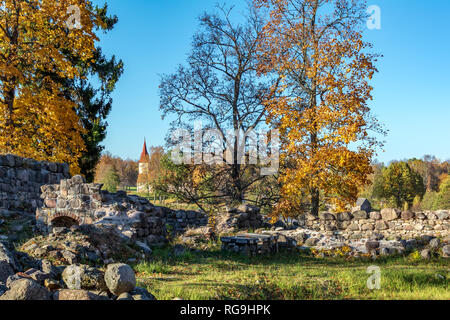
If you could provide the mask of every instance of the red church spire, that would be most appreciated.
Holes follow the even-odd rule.
[[[145,163],[149,161],[149,155],[146,144],[146,139],[144,139],[144,143],[143,150],[141,154],[140,163],[144,163],[145,161]]]

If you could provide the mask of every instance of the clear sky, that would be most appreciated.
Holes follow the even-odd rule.
[[[372,83],[374,87],[374,99],[370,104],[373,112],[389,131],[384,150],[377,158],[381,161],[386,162],[432,154],[443,160],[450,160],[450,23],[448,18],[450,14],[450,0],[369,0],[368,5],[376,5],[381,8],[381,30],[367,30],[365,38],[374,44],[376,51],[384,55],[378,66],[379,72]],[[113,109],[108,120],[109,125],[108,136],[105,142],[106,150],[117,156],[138,160],[145,135],[149,145],[163,145],[170,121],[161,119],[158,91],[159,75],[173,72],[179,63],[184,63],[190,48],[191,39],[198,26],[198,17],[202,12],[214,9],[216,0],[108,0],[110,12],[119,16],[119,22],[113,31],[102,37],[101,44],[107,54],[114,54],[125,62],[125,72],[113,94],[114,102]],[[226,0],[227,5],[233,4],[243,12],[246,6],[246,0]],[[105,0],[96,0],[97,4]]]

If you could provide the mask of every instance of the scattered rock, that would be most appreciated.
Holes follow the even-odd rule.
[[[380,243],[377,241],[367,241],[365,245],[367,250],[370,252],[373,250],[375,250],[379,248],[380,247]]]
[[[428,244],[430,248],[430,249],[435,250],[439,249],[441,243],[440,240],[441,239],[435,238],[431,240],[430,240]]]
[[[129,293],[124,293],[120,295],[117,299],[119,301],[134,300],[132,295]]]
[[[72,265],[65,268],[64,272],[62,274],[62,278],[68,289],[75,290],[106,291],[107,289],[103,273],[95,268],[84,265]]]
[[[431,251],[429,249],[425,249],[420,252],[420,253],[423,259],[427,260],[431,259]]]
[[[0,298],[0,300],[51,300],[51,297],[49,291],[34,281],[30,279],[20,279],[15,281],[11,284],[10,289],[4,294]]]
[[[450,245],[447,245],[442,248],[443,256],[445,258],[450,258]]]
[[[61,289],[61,285],[59,281],[52,279],[47,279],[44,281],[44,285],[48,290],[53,291]]]
[[[135,242],[135,243],[146,255],[150,255],[152,254],[152,250],[149,246],[142,242],[138,241]]]
[[[304,245],[308,247],[314,247],[319,241],[319,239],[315,238],[310,238],[305,241]]]
[[[63,289],[65,290],[60,290],[56,292],[53,296],[54,300],[67,301],[73,301],[77,300],[84,301],[90,301],[109,300],[107,296],[96,294],[96,293],[84,290],[77,290]]]
[[[136,287],[130,294],[133,298],[133,300],[139,300],[152,301],[157,300],[154,296],[145,289],[144,288]]]
[[[73,252],[66,250],[65,249],[62,253],[62,257],[67,261],[67,263],[71,265],[77,263],[77,259],[78,261],[76,254],[73,253]]]

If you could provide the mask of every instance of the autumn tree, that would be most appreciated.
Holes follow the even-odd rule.
[[[149,173],[149,177],[148,181],[151,183],[158,179],[161,176],[163,168],[162,165],[162,158],[164,157],[165,153],[164,148],[162,147],[151,147],[150,154]]]
[[[175,163],[172,159],[171,151],[161,157],[161,171],[159,176],[152,182],[152,186],[156,193],[174,198],[183,203],[198,205],[199,209],[205,212],[209,212],[211,208],[217,208],[224,204],[224,195],[230,194],[230,186],[229,173],[223,166],[217,165],[187,163],[179,164]],[[226,204],[232,204],[230,201]]]
[[[441,176],[448,173],[448,162],[442,162],[434,156],[430,155],[426,155],[421,159],[416,159],[416,158],[408,160],[408,163],[412,169],[419,173],[422,177],[426,186],[427,191],[433,191],[437,192],[439,189],[439,185],[442,181]]]
[[[137,182],[138,172],[138,162],[131,160],[124,160],[119,157],[113,157],[108,151],[102,155],[95,169],[95,174],[94,183],[105,183],[106,178],[111,168],[115,168],[116,173],[119,177],[119,186],[124,189],[131,187],[136,186]]]
[[[423,197],[425,193],[425,187],[424,182],[420,174],[413,170],[411,168],[406,162],[394,162],[388,167],[383,169],[383,189],[382,193],[383,197],[392,201],[397,208],[403,208],[405,203],[409,206],[411,206],[416,196]]]
[[[264,28],[264,39],[259,46],[260,58],[260,71],[263,75],[276,71],[282,79],[277,95],[265,102],[269,117],[269,122],[279,128],[282,136],[282,160],[284,167],[281,173],[282,198],[277,207],[276,213],[297,214],[304,209],[304,199],[310,204],[306,207],[314,214],[318,214],[320,206],[325,203],[334,202],[339,209],[355,201],[360,187],[369,182],[368,176],[372,173],[371,160],[379,144],[370,133],[383,133],[376,120],[371,117],[367,102],[372,99],[370,81],[377,70],[375,66],[377,55],[371,52],[371,45],[363,41],[362,26],[366,19],[366,7],[364,1],[347,0],[254,0],[256,7],[263,11],[269,11],[269,17]]]
[[[266,111],[262,103],[265,96],[270,93],[270,86],[267,77],[261,79],[257,74],[257,49],[262,33],[262,21],[253,11],[242,24],[235,23],[232,16],[232,10],[224,7],[219,7],[219,14],[203,14],[200,19],[200,30],[195,34],[190,55],[186,66],[180,66],[175,74],[163,76],[160,87],[161,106],[164,116],[173,115],[177,118],[172,124],[172,131],[181,128],[193,133],[193,121],[202,121],[203,128],[216,130],[223,141],[221,148],[232,150],[232,160],[228,162],[224,154],[218,155],[224,161],[221,170],[209,172],[218,176],[215,180],[220,181],[227,175],[226,183],[227,189],[223,196],[227,201],[234,201],[241,202],[245,197],[245,193],[252,184],[262,178],[260,174],[252,175],[245,174],[248,170],[248,165],[241,163],[238,155],[243,145],[240,141],[252,131],[259,127],[266,119]],[[226,135],[230,130],[238,135],[230,142]]]
[[[96,29],[104,23],[95,12],[89,0],[28,0],[24,1],[2,0],[0,11],[0,153],[11,153],[40,160],[60,161],[69,163],[73,174],[79,172],[78,160],[85,149],[85,145],[81,135],[85,133],[76,111],[76,103],[64,97],[62,85],[54,77],[73,79],[81,76],[80,71],[66,56],[71,55],[87,63],[95,54]],[[80,13],[79,17],[73,17],[74,12]]]

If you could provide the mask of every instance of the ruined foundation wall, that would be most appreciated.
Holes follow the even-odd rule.
[[[40,186],[47,184],[54,184],[58,183],[62,180],[70,177],[68,164],[44,162],[39,162],[35,160],[22,158],[12,155],[0,155],[0,216],[7,217],[15,214],[26,213],[34,214],[35,210],[42,205],[42,201],[40,197]]]
[[[347,238],[369,238],[376,234],[381,234],[388,238],[393,238],[397,237],[406,238],[414,238],[426,235],[436,237],[446,237],[450,235],[450,212],[446,210],[419,212],[402,212],[396,209],[384,209],[380,212],[373,212],[357,211],[353,213],[342,213],[336,214],[326,213],[322,213],[317,217],[310,215],[303,216],[299,221],[300,226],[311,230],[327,232],[331,234],[339,233]]]

